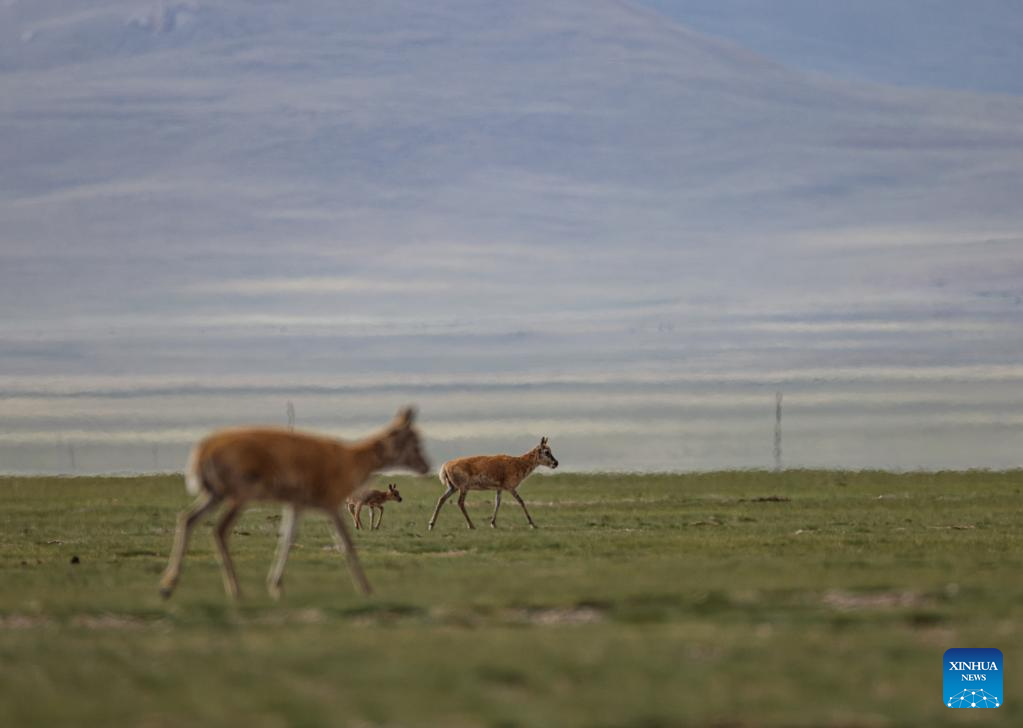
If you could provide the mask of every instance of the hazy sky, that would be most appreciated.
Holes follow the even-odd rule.
[[[646,4],[692,28],[733,41],[793,67],[844,78],[889,84],[1011,94],[1023,94],[1023,50],[1019,41],[1023,33],[1023,15],[1016,0],[859,0],[852,2],[809,0],[642,0]]]
[[[477,451],[525,449],[545,434],[566,468],[639,470],[771,466],[775,390],[785,391],[785,463],[792,465],[914,467],[1015,466],[1023,443],[1023,208],[1023,112],[1017,7],[992,1],[965,15],[957,2],[843,3],[695,2],[327,2],[0,0],[0,471],[179,469],[188,444],[212,427],[243,422],[284,422],[285,402],[294,401],[300,425],[352,437],[384,422],[401,403],[418,402],[434,460]]]

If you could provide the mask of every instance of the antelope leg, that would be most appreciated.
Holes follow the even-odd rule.
[[[160,586],[160,593],[166,599],[172,595],[180,575],[181,567],[191,533],[194,528],[201,519],[221,502],[220,498],[204,491],[198,498],[189,510],[181,513],[176,531],[174,543],[168,565],[161,579]]]

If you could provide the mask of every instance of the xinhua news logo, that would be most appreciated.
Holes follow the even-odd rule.
[[[944,653],[944,669],[943,676],[944,704],[950,708],[999,708],[1003,702],[1003,657],[1000,650],[992,648],[951,648]]]

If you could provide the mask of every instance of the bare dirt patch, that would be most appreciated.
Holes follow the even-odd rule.
[[[487,625],[522,625],[544,627],[553,627],[601,623],[605,621],[605,610],[599,606],[587,605],[577,605],[565,607],[523,607],[492,610],[488,609],[454,609],[443,607],[431,609],[429,615],[429,621],[448,625],[475,628]]]
[[[107,613],[105,614],[79,614],[71,616],[67,621],[59,621],[49,616],[16,614],[0,615],[0,630],[24,630],[45,628],[59,626],[67,626],[92,630],[114,630],[137,629],[152,627],[158,625],[160,621],[146,620],[135,616]]]
[[[603,506],[610,506],[619,507],[631,505],[646,505],[670,502],[673,499],[666,497],[636,497],[632,498],[580,499],[550,500],[527,500],[529,506],[561,508],[569,508]]]
[[[0,615],[0,630],[21,630],[34,629],[51,626],[55,623],[51,618],[39,615],[31,615],[12,614],[8,615]]]
[[[74,627],[98,630],[116,630],[139,629],[152,626],[156,623],[136,617],[114,614],[100,614],[98,615],[79,615],[72,617],[69,624]]]
[[[447,558],[458,558],[472,554],[475,551],[471,549],[462,549],[414,551],[406,551],[395,549],[388,549],[377,552],[382,555],[401,558],[418,557]]]
[[[928,606],[930,601],[920,593],[911,591],[894,591],[863,593],[850,592],[836,589],[826,592],[820,600],[827,606],[842,611],[877,610],[900,608],[912,608]]]
[[[324,614],[321,610],[314,608],[308,608],[282,612],[267,614],[259,616],[251,620],[251,623],[261,625],[271,625],[275,626],[289,624],[318,624],[324,622],[326,618]]]
[[[531,608],[511,610],[506,614],[510,621],[541,626],[552,626],[590,624],[598,623],[604,621],[604,615],[602,611],[592,606],[575,606],[577,607],[554,608]]]

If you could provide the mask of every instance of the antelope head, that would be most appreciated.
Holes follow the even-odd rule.
[[[416,414],[414,408],[408,407],[399,411],[392,422],[384,432],[382,439],[385,463],[385,467],[397,467],[406,468],[420,474],[424,474],[430,471],[430,464],[423,453],[419,434],[413,426]]]
[[[558,462],[548,445],[548,438],[543,436],[540,442],[536,449],[538,463],[554,469],[558,468]]]
[[[402,502],[402,498],[394,483],[388,484],[388,496],[389,498],[398,502]]]

